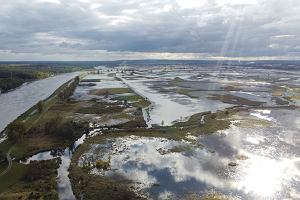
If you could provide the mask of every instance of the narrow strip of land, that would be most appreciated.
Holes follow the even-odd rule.
[[[11,168],[12,166],[12,160],[10,156],[10,154],[12,149],[11,147],[7,153],[6,152],[6,157],[8,164],[7,168],[2,172],[0,173],[0,177],[4,176]]]

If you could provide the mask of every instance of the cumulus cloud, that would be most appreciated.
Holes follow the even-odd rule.
[[[0,60],[19,59],[44,60],[50,59],[69,60],[99,60],[153,58],[190,59],[237,58],[274,58],[295,59],[300,58],[300,28],[299,24],[300,18],[300,1],[294,0],[157,0],[150,1],[142,0],[128,0],[124,1],[114,0],[33,0],[29,2],[22,0],[1,0],[0,9]]]

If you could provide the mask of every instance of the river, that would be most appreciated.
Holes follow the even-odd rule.
[[[10,92],[6,93],[0,94],[0,132],[2,132],[9,123],[13,121],[19,116],[33,106],[38,102],[45,99],[51,95],[56,89],[66,82],[73,78],[79,74],[77,71],[72,73],[67,73],[54,76],[44,79],[24,84],[20,87]]]

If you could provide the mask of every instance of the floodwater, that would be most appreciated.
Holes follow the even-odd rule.
[[[51,77],[45,79],[23,84],[23,85],[15,90],[11,91],[7,93],[0,94],[0,132],[3,131],[8,124],[13,121],[19,116],[25,112],[30,108],[38,102],[47,98],[59,87],[66,82],[70,80],[80,73],[76,72],[74,73],[68,73],[55,76]]]
[[[45,152],[41,152],[34,155],[28,158],[23,162],[22,161],[20,162],[24,164],[28,164],[32,161],[36,161],[49,160],[59,157],[58,155],[55,155],[55,153],[51,151],[47,151]]]
[[[131,181],[127,183],[138,193],[152,199],[180,199],[190,193],[200,195],[213,191],[218,192],[235,199],[258,200],[270,199],[274,200],[289,199],[300,199],[300,108],[276,108],[268,106],[278,106],[272,99],[273,85],[288,88],[284,95],[288,94],[291,98],[288,105],[299,105],[297,93],[294,89],[299,86],[299,79],[294,73],[283,73],[270,70],[266,78],[265,71],[261,70],[246,71],[244,70],[218,73],[212,70],[203,69],[196,71],[171,71],[165,72],[158,70],[154,73],[143,72],[135,75],[117,74],[122,81],[117,80],[106,74],[90,75],[85,79],[102,79],[91,86],[78,86],[72,98],[85,100],[99,97],[88,94],[91,89],[129,87],[152,102],[148,112],[144,116],[149,125],[154,124],[160,124],[163,120],[165,125],[169,125],[178,120],[185,120],[191,115],[199,112],[220,110],[235,105],[222,103],[218,100],[212,100],[208,98],[211,94],[231,94],[254,101],[261,101],[266,102],[263,106],[238,113],[231,118],[232,124],[228,129],[211,134],[197,137],[189,135],[187,140],[175,141],[162,138],[129,136],[108,139],[102,144],[93,144],[88,151],[82,154],[78,162],[78,166],[89,165],[94,167],[89,173],[110,177],[122,181]],[[60,199],[75,199],[68,175],[68,170],[72,154],[78,145],[84,142],[85,134],[71,148],[67,148],[60,156],[63,161],[58,170],[58,190]],[[95,168],[94,164],[98,159],[110,161],[110,169],[106,171]],[[185,81],[175,86],[171,86],[167,83],[175,77],[179,77]],[[45,152],[28,159],[51,159],[49,152]],[[177,88],[188,90],[195,98],[176,92]],[[241,89],[237,91],[219,91],[222,87],[231,86]],[[169,92],[161,92],[161,89],[169,89]]]
[[[90,173],[130,182],[128,184],[137,192],[151,199],[181,199],[188,193],[202,195],[208,192],[215,191],[236,199],[255,199],[259,200],[270,199],[278,200],[285,199],[300,199],[300,134],[300,108],[273,108],[278,105],[273,99],[273,85],[287,88],[283,95],[287,94],[293,88],[299,86],[299,79],[292,73],[286,73],[281,78],[281,72],[273,71],[266,78],[265,71],[261,70],[217,73],[209,70],[205,70],[206,75],[202,76],[200,71],[191,73],[187,72],[174,71],[150,73],[144,72],[131,75],[125,74],[116,74],[126,85],[152,102],[148,112],[144,113],[145,119],[149,118],[149,124],[160,124],[163,120],[165,125],[169,125],[178,120],[185,120],[191,115],[199,112],[220,110],[235,105],[223,103],[217,100],[211,100],[207,98],[212,94],[230,94],[250,100],[265,102],[263,106],[239,113],[232,118],[232,124],[230,128],[210,135],[205,135],[197,137],[189,136],[195,142],[169,140],[161,138],[151,138],[131,136],[109,139],[103,144],[95,144],[81,156],[78,162],[79,166],[91,164],[93,168]],[[110,169],[106,171],[97,168],[93,165],[98,159],[110,161]],[[184,80],[175,86],[167,83],[177,77]],[[177,88],[189,90],[193,97],[178,93]],[[298,105],[297,97],[295,100],[289,100],[289,105]],[[234,90],[221,90],[227,86],[235,87]],[[299,94],[292,94],[292,99]],[[198,72],[200,77],[194,77]],[[164,88],[168,92],[162,92]]]
[[[68,172],[72,157],[73,152],[74,152],[79,145],[83,143],[86,138],[86,134],[84,134],[77,140],[76,140],[72,146],[73,147],[67,148],[62,152],[56,152],[56,153],[49,151],[38,153],[26,159],[26,162],[20,162],[24,164],[28,164],[32,161],[50,160],[58,157],[61,159],[61,163],[58,169],[57,170],[58,175],[57,180],[57,189],[59,197],[60,200],[74,200],[76,199],[73,193],[71,184],[70,180],[68,176],[70,172]],[[92,136],[93,132],[91,132],[88,136]]]
[[[229,129],[207,136],[201,136],[195,139],[197,144],[191,144],[186,141],[176,141],[159,138],[151,138],[132,136],[108,139],[106,143],[93,145],[89,151],[83,154],[78,162],[79,166],[93,163],[97,160],[110,160],[110,170],[105,171],[94,168],[90,173],[120,178],[133,181],[132,187],[139,193],[154,199],[179,199],[190,193],[201,195],[206,192],[213,190],[237,199],[274,199],[278,200],[285,199],[298,199],[300,194],[300,150],[299,146],[300,142],[299,128],[300,120],[300,110],[273,109],[271,110],[252,110],[244,116],[260,120],[271,120],[271,125],[260,127],[241,127],[233,124]],[[252,113],[261,113],[261,116],[253,116]]]
[[[69,172],[69,168],[71,161],[72,155],[73,153],[79,145],[83,143],[86,137],[86,134],[85,134],[75,142],[71,148],[66,148],[60,158],[61,158],[61,163],[58,169],[57,170],[58,175],[57,180],[57,189],[59,197],[60,200],[74,200],[76,199],[74,194],[73,193],[71,183],[69,177],[68,178]]]
[[[183,120],[194,114],[201,112],[210,111],[214,111],[228,107],[230,107],[230,105],[220,102],[215,102],[208,99],[203,99],[201,100],[197,99],[193,99],[185,95],[177,94],[163,94],[150,87],[154,85],[144,79],[138,80],[130,80],[123,78],[122,79],[125,83],[137,93],[151,101],[152,103],[149,110],[150,115],[149,124],[155,124],[162,125],[162,121],[165,126],[170,125],[176,121]]]

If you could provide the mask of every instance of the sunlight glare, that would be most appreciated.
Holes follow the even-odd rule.
[[[294,172],[293,165],[290,160],[276,160],[260,156],[256,156],[252,158],[254,160],[246,167],[245,171],[245,175],[242,180],[239,184],[239,188],[244,190],[248,193],[252,193],[259,196],[264,197],[272,197],[276,192],[280,191],[283,185],[288,172]]]

